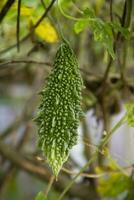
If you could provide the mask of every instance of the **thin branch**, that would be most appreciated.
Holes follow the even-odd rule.
[[[15,171],[16,173],[16,169],[12,163],[11,163],[6,171],[4,175],[1,179],[0,184],[0,193],[3,192],[3,191],[5,188],[7,184],[11,179],[14,174]],[[21,149],[24,145],[26,142],[28,137],[27,137],[29,133],[30,126],[31,125],[27,124],[23,133],[22,136],[18,142],[17,146],[16,144],[16,149],[17,151],[21,150]]]
[[[121,79],[125,86],[126,84],[125,69],[126,69],[127,61],[128,46],[128,41],[124,41],[123,47],[122,58],[122,62],[121,64],[121,60],[119,64],[121,65],[119,65],[120,67],[120,73]]]
[[[63,199],[64,196],[72,186],[77,178],[81,175],[82,172],[86,170],[89,166],[90,165],[95,161],[98,155],[98,151],[96,150],[93,154],[90,159],[80,170],[74,177],[66,187],[62,193],[60,195],[58,199],[59,200]],[[121,125],[122,127],[123,122],[124,124],[126,120],[126,117],[122,117],[117,123],[106,136],[101,142],[99,146],[98,147],[99,151],[100,149],[103,150],[113,134]]]
[[[43,0],[40,0],[42,5],[44,8],[45,10],[46,8],[46,6]]]
[[[91,178],[93,179],[97,179],[101,177],[103,177],[108,173],[104,172],[106,173],[97,174],[83,173],[80,174],[80,176],[88,178],[92,179]],[[78,173],[77,172],[73,171],[70,170],[62,167],[62,171],[66,172],[66,173],[74,176]]]
[[[85,177],[91,179],[98,179],[102,177],[106,177],[106,176],[122,172],[124,175],[129,176],[129,174],[130,170],[134,170],[134,167],[132,166],[128,166],[124,167],[120,167],[116,169],[109,170],[101,173],[95,174],[85,173],[81,173],[80,175],[81,177]],[[78,173],[76,171],[72,171],[68,169],[62,167],[62,171],[66,172],[66,173],[74,176]]]
[[[110,0],[110,19],[112,23],[113,21],[113,0]]]
[[[0,139],[4,139],[5,138],[10,134],[14,131],[12,130],[17,130],[20,125],[24,122],[24,116],[23,115],[19,117],[17,117],[17,119],[7,128],[5,128],[7,129],[3,131],[0,135]],[[28,120],[28,118],[25,118],[25,120]]]
[[[109,61],[106,68],[106,71],[105,71],[102,83],[102,85],[105,85],[106,82],[111,68],[113,61],[114,60],[110,57]]]
[[[2,69],[6,67],[8,67],[13,64],[21,63],[30,64],[37,64],[50,66],[51,64],[48,62],[43,62],[31,60],[11,60],[6,62],[0,63],[0,69]]]
[[[46,196],[48,196],[48,194],[54,182],[55,178],[54,176],[51,176],[49,183],[45,192]]]
[[[17,44],[17,49],[19,53],[20,47],[20,40],[19,42],[20,38],[20,16],[21,4],[21,0],[18,0],[18,4],[17,13],[17,25],[16,30]]]
[[[51,173],[46,167],[36,163],[34,163],[27,159],[20,153],[14,150],[13,148],[9,147],[9,145],[5,144],[0,140],[0,154],[5,158],[11,161],[14,166],[15,166],[22,169],[23,170],[46,182],[49,182],[51,175]],[[80,183],[76,183],[71,189],[68,194],[73,197],[80,197],[78,198],[87,200],[88,196],[89,197],[88,200],[91,200],[93,199],[92,188],[91,191],[89,185],[87,185]],[[58,181],[55,181],[53,185],[55,189],[61,192],[69,182],[69,178],[66,176],[62,174],[63,175],[59,176]]]
[[[44,178],[48,180],[49,180],[50,174],[50,172],[47,172],[43,166],[39,166],[35,165],[29,161],[23,156],[19,153],[11,148],[11,147],[8,146],[10,145],[4,144],[0,139],[0,151],[1,155],[8,159],[14,163],[15,163],[16,166],[20,167],[25,170],[32,174],[36,175],[37,176],[43,180],[44,180]]]
[[[133,0],[126,0],[124,6],[124,8],[122,20],[121,22],[123,27],[127,27],[125,28],[129,27],[131,20],[132,12],[133,4]]]
[[[124,13],[123,11],[122,26],[124,26],[126,28],[128,28],[131,22],[132,13],[133,1],[131,0],[127,0],[126,2],[125,0]],[[121,79],[125,86],[127,84],[125,79],[125,75],[126,61],[127,55],[128,41],[124,40],[123,47],[122,62],[120,66],[120,71]]]
[[[37,22],[36,22],[31,31],[26,37],[28,37],[32,34],[30,33],[34,33],[33,32],[43,20],[47,15],[50,10],[55,2],[56,2],[56,0],[52,0],[50,4],[46,9],[44,13]]]
[[[84,153],[86,160],[90,160],[89,159],[91,156],[91,150],[89,145],[88,147],[86,142],[85,141],[84,143],[85,137],[87,141],[89,144],[91,140],[90,137],[90,133],[87,126],[86,118],[85,117],[82,121],[82,126],[83,138],[82,138],[84,146]]]
[[[41,70],[37,71],[35,81],[33,85],[34,89],[33,87],[33,92],[29,99],[27,101],[24,107],[22,112],[19,117],[17,116],[16,120],[5,130],[0,134],[0,139],[3,139],[13,132],[13,130],[17,129],[20,125],[21,124],[25,123],[32,119],[35,108],[37,104],[37,90],[38,92],[41,85],[42,85],[42,81],[44,81],[43,76],[42,70],[40,71]]]
[[[132,0],[127,0],[126,2],[125,0],[124,7],[121,20],[121,26],[124,27],[128,27],[130,23],[132,10]],[[102,89],[103,91],[105,87],[104,87],[108,77],[112,64],[113,61],[111,57],[110,58],[108,64],[106,68],[106,70],[104,74],[102,85]],[[119,42],[121,35],[120,31],[119,33],[118,31],[117,36],[114,43],[114,48],[113,46],[114,51],[116,51],[117,45],[118,41]],[[112,0],[110,0],[110,15],[113,21],[113,19],[111,13],[112,12],[111,8],[112,10]]]
[[[1,23],[8,12],[11,7],[15,1],[16,0],[8,0],[3,7],[0,13],[0,23]]]
[[[48,14],[47,16],[53,26],[58,34],[59,34],[59,32],[56,26],[56,23],[53,17]],[[46,10],[46,6],[44,1],[42,0],[40,0],[42,5],[45,10]]]
[[[103,87],[104,86],[106,82],[111,68],[113,61],[113,59],[111,57],[110,55],[109,60],[106,68],[102,82],[102,89]],[[113,0],[110,0],[109,8],[110,16],[110,21],[113,22]],[[114,43],[113,47],[115,52],[115,46],[114,48],[115,44]],[[113,34],[114,36],[114,32],[112,29]]]

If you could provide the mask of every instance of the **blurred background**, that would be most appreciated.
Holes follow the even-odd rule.
[[[125,104],[132,104],[134,99],[134,12],[132,0],[85,0],[81,1],[65,0],[58,1],[42,0],[35,0],[31,1],[27,0],[0,0],[0,200],[30,200],[35,199],[38,192],[42,190],[49,200],[56,200],[72,178],[91,157],[96,148],[109,132],[114,125],[126,114],[126,108]],[[77,56],[85,87],[82,93],[83,97],[82,106],[85,113],[85,118],[81,120],[78,130],[78,143],[72,150],[69,158],[60,173],[58,180],[51,184],[53,176],[51,170],[48,166],[45,159],[38,148],[38,128],[33,120],[36,114],[40,99],[39,93],[46,82],[54,61],[55,54],[61,41],[61,31],[69,42]],[[129,126],[134,125],[132,115],[130,124],[125,123],[115,131],[104,150],[98,154],[96,161],[91,164],[88,169],[81,174],[67,193],[63,199],[74,200],[80,199],[87,200],[134,200],[134,192],[133,188],[134,184],[133,176],[134,154],[134,127]],[[93,22],[87,23],[89,18],[93,19]]]

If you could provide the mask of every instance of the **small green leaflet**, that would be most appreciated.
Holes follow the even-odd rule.
[[[94,40],[101,43],[107,50],[110,55],[111,55],[114,60],[115,58],[115,54],[113,48],[113,39],[112,28],[110,24],[101,20],[101,19],[96,17],[93,9],[86,8],[83,12],[83,18],[79,19],[74,25],[74,29],[77,34],[84,30],[85,28],[90,27],[92,29],[94,37]]]
[[[95,18],[95,13],[93,9],[92,8],[88,8],[88,7],[84,9],[83,12],[85,18]]]
[[[83,18],[79,19],[74,25],[74,29],[77,34],[84,30],[86,28],[91,24],[89,24],[89,20],[96,18],[95,17],[95,15],[94,10],[87,8],[85,10],[84,8],[83,14]]]
[[[130,126],[134,127],[134,104],[126,104],[125,106],[127,111],[126,114],[127,121]]]
[[[94,36],[94,40],[101,43],[111,56],[114,60],[115,58],[115,54],[113,48],[113,41],[114,41],[112,29],[116,32],[120,32],[123,36],[125,39],[129,39],[131,35],[130,31],[126,28],[122,27],[121,26],[119,23],[115,22],[113,23],[109,22],[105,22],[99,18],[95,16],[93,9],[86,8],[83,12],[83,17],[79,19],[78,20],[74,25],[74,30],[77,34],[81,32],[86,28],[88,27],[91,28],[92,31]]]
[[[101,19],[97,18],[92,19],[88,18],[90,19],[82,19],[76,22],[74,26],[74,29],[76,33],[79,33],[89,26],[92,30],[94,35],[94,40],[101,43],[107,50],[110,55],[111,55],[114,60],[115,58],[115,54],[113,48],[113,36],[111,26],[107,23],[103,22]]]
[[[89,26],[89,21],[85,19],[80,19],[82,20],[77,21],[74,26],[74,29],[77,34],[81,32],[86,28]]]
[[[41,191],[40,191],[35,198],[35,200],[47,200],[47,198],[45,194]]]

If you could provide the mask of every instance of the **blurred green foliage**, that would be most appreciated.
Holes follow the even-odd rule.
[[[16,59],[34,60],[52,63],[57,47],[59,41],[60,43],[60,33],[61,31],[70,42],[77,55],[83,76],[87,86],[83,93],[84,98],[83,105],[86,111],[92,108],[99,124],[99,120],[103,120],[104,115],[102,105],[108,114],[105,118],[112,117],[121,110],[122,102],[133,102],[126,105],[126,118],[129,126],[134,127],[134,107],[133,103],[134,97],[133,93],[134,73],[133,61],[134,55],[134,37],[133,33],[134,25],[133,26],[134,17],[133,12],[131,22],[129,27],[122,26],[121,20],[125,1],[119,0],[115,1],[97,0],[61,0],[53,6],[48,15],[33,32],[26,41],[21,42],[25,36],[30,32],[35,24],[45,11],[51,0],[40,1],[36,0],[31,1],[27,0],[22,0],[20,18],[20,52],[17,52],[16,41],[17,0],[15,2],[0,25],[0,64],[9,60]],[[15,108],[20,112],[25,103],[33,92],[37,97],[37,92],[33,89],[37,83],[35,81],[39,74],[43,74],[46,78],[50,68],[45,65],[35,64],[24,64],[18,63],[16,66],[13,62],[10,69],[9,65],[4,65],[3,70],[0,71],[0,105]],[[117,167],[111,167],[107,169],[105,165],[100,173],[107,173],[104,177],[99,178],[95,183],[98,192],[102,199],[108,199],[134,200],[134,195],[133,188],[134,184],[133,177],[133,166],[130,175],[126,174]],[[17,180],[17,172],[9,184],[4,195],[4,200],[29,200],[27,196],[19,186]],[[99,91],[103,77],[107,68],[108,60],[112,58],[111,70],[107,82],[105,83],[106,89],[104,92],[104,98],[101,98],[102,92],[99,97]],[[32,181],[36,187],[31,195],[35,197],[36,192],[40,191],[41,187],[44,192],[48,184],[43,183],[39,184]],[[47,200],[56,200],[59,194],[52,189],[47,196]],[[16,84],[22,94],[17,96],[11,86]],[[46,200],[44,193],[39,192],[36,197],[36,200]],[[0,12],[6,2],[6,0],[0,0]],[[29,88],[30,92],[20,89],[21,84]],[[110,2],[113,2],[112,13],[113,20],[111,20],[110,7]],[[33,124],[32,135],[36,135],[36,128]],[[5,170],[0,170],[0,181],[3,176]],[[25,146],[31,148],[34,139]],[[121,73],[124,73],[125,81],[122,78]],[[11,138],[14,144],[16,136]],[[117,48],[115,52],[114,48],[116,42]],[[19,128],[25,125],[23,121]],[[89,183],[95,181],[88,179]],[[98,160],[95,164],[99,167]],[[82,178],[81,184],[86,179]],[[107,159],[107,154],[103,156]],[[14,115],[18,116],[17,111]],[[117,36],[120,35],[119,41]],[[33,105],[30,104],[29,109]],[[35,101],[35,96],[32,100]],[[87,156],[83,155],[84,159]],[[88,152],[90,147],[88,146]],[[12,131],[18,133],[17,131]]]

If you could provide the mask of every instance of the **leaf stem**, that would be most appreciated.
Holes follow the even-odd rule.
[[[90,159],[80,170],[69,183],[64,190],[60,195],[58,199],[59,200],[61,200],[64,196],[74,183],[75,181],[83,171],[85,171],[86,168],[89,167],[90,164],[96,160],[98,153],[99,150],[105,147],[105,146],[111,137],[114,132],[123,124],[125,123],[126,119],[126,115],[124,115],[112,129],[101,142],[99,146],[96,151],[95,151]]]

